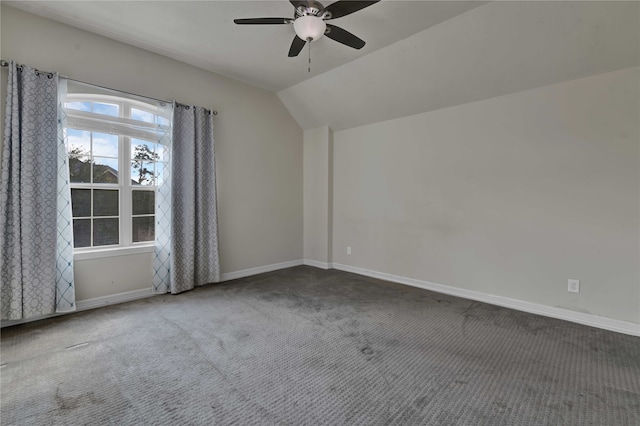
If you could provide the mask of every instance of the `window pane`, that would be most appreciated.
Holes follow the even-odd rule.
[[[133,184],[150,185],[155,185],[155,174],[153,161],[158,159],[157,148],[158,150],[158,144],[148,141],[137,139],[131,139],[131,156],[132,160],[131,175]]]
[[[72,209],[72,213],[73,217],[91,217],[91,189],[71,189]]]
[[[155,191],[147,191],[133,190],[132,193],[132,211],[133,215],[150,214],[154,214],[155,200]]]
[[[133,242],[152,241],[155,239],[154,232],[154,228],[155,216],[148,216],[144,217],[133,217],[133,233],[132,238]]]
[[[118,110],[119,112],[119,108],[118,105],[114,104],[100,103],[97,102],[93,103],[93,112],[100,114],[102,114],[112,116],[117,116],[119,115]]]
[[[69,156],[71,157],[72,153],[75,156],[89,156],[91,152],[90,137],[91,135],[89,131],[84,131],[71,128],[67,128],[67,138],[69,149]]]
[[[147,185],[155,185],[155,165],[153,162],[139,161],[132,161],[131,174],[132,184]]]
[[[82,131],[77,129],[69,128],[67,130],[67,139],[69,150],[68,154],[69,162],[70,182],[77,182],[86,183],[90,182],[91,162],[90,164],[91,144],[91,136],[89,131]]]
[[[114,245],[119,243],[119,220],[116,218],[110,218],[106,219],[93,219],[93,246]]]
[[[132,119],[151,123],[154,123],[154,114],[151,113],[146,111],[140,110],[132,107],[131,112],[131,117]]]
[[[93,183],[118,183],[118,160],[114,159],[94,157],[93,172]]]
[[[160,116],[156,116],[157,121],[156,122],[161,125],[168,125],[170,124],[170,120],[164,117]]]
[[[88,247],[91,243],[90,239],[91,231],[91,219],[73,219],[73,231],[74,247]]]
[[[91,102],[65,102],[65,107],[69,109],[77,110],[90,112],[91,110]]]
[[[93,190],[93,216],[119,216],[118,190]]]
[[[93,145],[92,147],[94,156],[101,156],[118,158],[118,136],[116,135],[103,133],[93,132]]]
[[[76,183],[89,183],[91,176],[91,162],[89,157],[74,157],[70,152],[69,159],[69,165],[70,181]]]
[[[132,160],[136,160],[151,161],[158,160],[157,150],[158,148],[158,144],[148,141],[137,139],[131,138],[131,156]]]

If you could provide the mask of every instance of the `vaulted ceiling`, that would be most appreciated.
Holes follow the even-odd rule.
[[[304,129],[327,125],[337,130],[456,105],[632,66],[640,65],[640,6],[639,2],[535,1],[494,2],[466,1],[407,1],[384,0],[363,10],[332,21],[368,42],[362,50],[355,50],[324,37],[311,45],[312,67],[308,74],[306,51],[296,58],[288,58],[287,53],[295,32],[291,25],[236,26],[233,18],[262,17],[293,17],[294,8],[286,1],[2,1],[12,6],[142,48],[275,92]]]
[[[640,65],[640,2],[541,1],[537,2],[491,2],[370,54],[279,92],[280,97],[301,126],[306,129],[327,125],[338,130],[444,108],[633,66]]]

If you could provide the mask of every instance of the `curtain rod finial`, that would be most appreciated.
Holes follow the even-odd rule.
[[[7,67],[9,66],[9,62],[5,60],[0,60],[0,66],[3,67]]]

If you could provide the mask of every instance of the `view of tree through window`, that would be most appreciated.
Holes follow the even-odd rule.
[[[161,125],[169,125],[168,120],[154,113],[154,106],[122,98],[109,97],[108,101],[93,99],[88,95],[81,95],[65,104],[69,123],[66,129],[71,187],[74,236],[74,248],[122,246],[153,241],[155,237],[155,191],[158,178],[163,171],[162,148],[154,131]],[[140,125],[132,125],[133,120],[139,121]]]

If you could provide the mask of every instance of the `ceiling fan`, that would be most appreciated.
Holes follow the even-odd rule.
[[[326,23],[325,21],[342,17],[363,9],[381,0],[367,1],[361,1],[341,0],[333,3],[326,7],[317,1],[289,0],[295,9],[294,19],[273,17],[263,18],[233,19],[237,25],[263,25],[292,24],[296,33],[287,56],[292,57],[297,56],[308,42],[316,41],[324,35],[340,43],[359,50],[365,45],[364,41],[351,33],[339,27]]]

